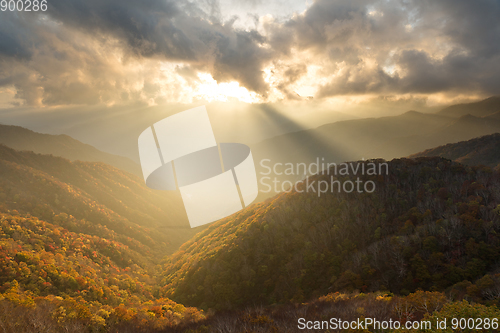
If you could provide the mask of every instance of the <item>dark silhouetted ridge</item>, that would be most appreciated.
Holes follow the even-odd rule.
[[[458,104],[447,107],[442,110],[438,112],[438,114],[455,117],[459,117],[467,114],[471,114],[478,117],[484,117],[500,111],[500,96],[494,96],[478,102]]]
[[[500,133],[495,133],[495,134],[484,136],[466,141],[450,144],[430,149],[424,151],[410,156],[412,158],[438,156],[459,162],[468,165],[484,165],[494,168],[500,166]]]

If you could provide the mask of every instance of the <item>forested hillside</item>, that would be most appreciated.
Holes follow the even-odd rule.
[[[120,330],[155,329],[198,320],[205,317],[198,309],[189,309],[168,299],[159,297],[158,279],[161,260],[197,231],[188,227],[179,198],[163,192],[149,190],[138,177],[102,163],[72,162],[62,158],[28,152],[18,152],[0,144],[0,313],[0,327],[7,332],[59,331],[101,331],[107,327]]]
[[[59,332],[68,330],[72,332],[98,332],[108,328],[123,332],[155,329],[203,319],[205,314],[194,308],[187,309],[182,305],[165,298],[159,298],[156,283],[156,265],[151,259],[150,248],[132,239],[124,239],[114,232],[106,228],[87,225],[63,213],[55,216],[53,224],[28,215],[20,215],[16,210],[9,213],[0,213],[0,327],[6,332]],[[81,232],[72,232],[67,229],[77,229]]]
[[[451,317],[458,311],[473,317],[496,317],[499,309],[461,302],[463,298],[490,305],[498,304],[500,280],[497,257],[500,253],[499,226],[499,173],[485,167],[469,167],[440,158],[401,159],[389,162],[389,175],[362,176],[377,183],[374,193],[283,193],[211,225],[185,244],[162,265],[160,259],[193,231],[176,224],[178,199],[148,189],[133,176],[101,163],[73,162],[56,157],[16,151],[0,145],[0,325],[8,332],[106,331],[111,332],[215,332],[245,329],[258,332],[293,332],[298,330],[296,321],[299,315],[314,320],[338,316],[355,319],[364,316],[404,321],[424,318]],[[316,175],[309,181],[330,180],[329,175]],[[233,311],[205,313],[197,308],[187,307]],[[353,176],[339,177],[344,182]],[[383,163],[379,160],[361,163]],[[418,289],[434,291],[425,294]]]
[[[498,256],[500,252],[500,205],[500,175],[487,167],[469,167],[440,158],[395,159],[389,163],[389,175],[363,176],[363,180],[371,179],[377,184],[374,193],[330,193],[319,196],[316,192],[302,193],[283,193],[262,203],[255,204],[235,215],[217,222],[185,244],[169,259],[164,275],[162,294],[187,305],[224,309],[254,304],[272,304],[278,302],[300,302],[331,291],[370,291],[385,290],[404,295],[419,290],[451,291],[464,295],[473,282],[483,278],[489,281],[475,291],[477,298],[498,297],[493,290],[498,287],[498,281],[485,274],[498,272]],[[309,181],[330,180],[329,175],[313,176]]]
[[[148,190],[140,179],[102,163],[73,162],[57,157],[17,151],[0,145],[0,326],[7,332],[107,331],[112,332],[218,332],[244,329],[259,332],[293,332],[298,330],[296,321],[299,315],[312,320],[341,316],[354,319],[363,316],[404,321],[427,318],[452,317],[458,312],[475,318],[497,316],[500,285],[500,270],[497,259],[500,253],[500,173],[487,167],[467,166],[436,156],[388,161],[388,174],[369,176],[353,175],[338,177],[341,182],[352,180],[373,181],[376,185],[374,193],[325,193],[292,191],[253,205],[206,228],[190,229],[183,215],[181,199],[166,192]],[[309,182],[330,181],[330,174],[310,176]],[[171,256],[163,258],[197,232],[201,231]],[[352,163],[382,163],[386,161],[372,160]],[[468,304],[463,299],[488,305]],[[297,190],[306,190],[306,184],[301,184]]]
[[[142,179],[105,164],[78,161],[72,162],[62,158],[28,152],[19,152],[0,145],[0,211],[16,210],[20,213],[33,215],[53,224],[55,216],[62,213],[73,216],[75,221],[66,227],[70,231],[91,233],[99,235],[98,231],[90,230],[105,227],[115,232],[122,242],[138,242],[149,249],[155,249],[154,256],[160,258],[176,249],[196,232],[189,227],[180,196],[175,193],[152,190],[145,186]]]

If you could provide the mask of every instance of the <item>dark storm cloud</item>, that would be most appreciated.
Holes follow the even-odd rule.
[[[343,62],[348,66],[318,92],[319,97],[347,94],[380,93],[430,93],[451,91],[464,92],[480,92],[486,94],[499,93],[500,77],[500,1],[483,0],[479,1],[455,0],[451,1],[400,1],[382,2],[348,1],[333,1],[319,0],[304,15],[288,22],[288,26],[295,30],[295,44],[303,48],[324,50],[332,62]],[[368,68],[366,62],[361,62],[361,58],[375,60],[377,65],[373,68]],[[400,69],[391,75],[389,71],[391,67]]]
[[[107,1],[91,0],[87,1],[81,0],[72,1],[62,0],[52,0],[50,4],[50,16],[66,25],[80,28],[95,33],[103,32],[111,34],[124,40],[132,50],[138,54],[148,56],[158,53],[163,53],[167,58],[188,59],[194,59],[195,53],[193,44],[186,35],[185,31],[176,27],[174,18],[182,13],[174,2],[150,0],[142,1]]]
[[[90,31],[110,34],[124,41],[131,52],[146,57],[160,56],[170,60],[187,61],[207,70],[219,81],[237,80],[250,90],[265,94],[267,87],[261,76],[262,63],[270,57],[268,53],[259,46],[266,40],[254,30],[249,32],[233,29],[231,24],[221,24],[218,20],[220,13],[217,1],[200,2],[195,5],[189,2],[148,0],[144,1],[110,0],[106,1],[94,0],[52,0],[50,16],[69,26],[75,26]]]
[[[430,30],[434,27],[430,26],[433,25],[457,44],[465,48],[473,54],[482,57],[489,57],[497,55],[500,50],[500,1],[496,0],[478,0],[474,1],[458,0],[452,0],[432,1],[427,0],[423,1],[415,1],[416,8]]]
[[[310,65],[320,66],[321,84],[316,97],[369,93],[384,94],[451,92],[499,93],[500,84],[500,1],[486,0],[405,0],[375,1],[353,0],[317,0],[304,13],[294,15],[286,20],[261,19],[258,30],[235,28],[235,19],[223,21],[218,0],[197,1],[149,0],[142,1],[124,0],[51,0],[45,16],[30,14],[0,13],[0,84],[14,84],[19,97],[29,104],[95,104],[113,100],[110,91],[119,90],[127,84],[126,79],[109,79],[120,74],[106,59],[106,53],[118,49],[122,52],[125,66],[128,58],[173,61],[184,64],[175,72],[186,78],[186,82],[196,85],[198,71],[210,73],[218,82],[235,81],[266,98],[272,89],[276,89],[289,99],[298,98],[292,87],[307,73]],[[120,91],[116,94],[128,100],[141,94],[147,98],[159,91],[155,83],[145,81],[143,92]],[[272,86],[264,80],[263,70],[269,65],[275,66],[277,75]],[[101,46],[98,51],[92,41]]]
[[[363,22],[358,21],[355,26],[351,25],[347,27],[343,27],[341,33],[337,34],[333,39],[329,32],[329,27],[338,22],[350,22],[358,20],[356,15],[360,14],[363,15],[366,10],[366,1],[355,0],[349,1],[345,0],[337,1],[325,1],[317,1],[302,15],[288,21],[284,27],[294,31],[298,47],[302,48],[313,47],[322,50],[330,47],[332,42],[341,44],[345,44],[349,39],[356,29],[363,29]]]
[[[15,57],[22,59],[29,59],[32,54],[31,43],[33,42],[30,31],[25,28],[23,24],[15,24],[21,21],[22,18],[12,19],[18,15],[14,13],[9,17],[1,17],[0,22],[0,56]]]

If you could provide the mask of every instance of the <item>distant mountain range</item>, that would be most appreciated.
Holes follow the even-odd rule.
[[[59,156],[73,161],[75,160],[97,162],[102,162],[139,176],[143,176],[139,165],[128,158],[103,152],[90,145],[85,144],[66,135],[54,135],[38,133],[19,126],[3,125],[0,124],[0,143],[17,150],[24,151],[24,150],[42,154],[51,154],[55,156]]]
[[[457,143],[449,144],[426,150],[422,152],[409,156],[410,158],[427,157],[437,156],[449,159],[467,165],[483,165],[494,168],[500,168],[500,133],[495,133],[495,134],[484,136],[466,141],[462,141]]]
[[[277,163],[313,163],[318,160],[335,163],[374,158],[383,158],[388,160],[417,153],[434,147],[471,139],[477,137],[500,132],[500,97],[493,97],[481,102],[449,107],[435,114],[426,114],[415,111],[409,111],[399,116],[359,119],[335,122],[313,129],[289,133],[271,138],[253,145],[252,149],[258,173],[266,171],[259,165],[262,160],[268,159],[267,165],[273,165]],[[303,175],[284,176],[279,175],[280,181],[288,180],[295,181],[301,179]]]

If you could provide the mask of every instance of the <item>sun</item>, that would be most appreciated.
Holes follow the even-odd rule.
[[[200,81],[193,92],[194,98],[203,99],[209,102],[217,101],[221,101],[225,102],[231,99],[236,99],[242,102],[251,103],[257,103],[261,101],[261,97],[256,93],[250,91],[235,81],[218,83],[209,73],[198,73],[198,77]]]

